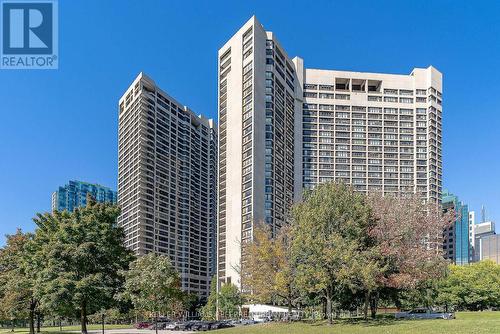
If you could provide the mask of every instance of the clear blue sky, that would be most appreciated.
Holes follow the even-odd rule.
[[[59,5],[59,69],[39,71],[0,71],[0,235],[14,233],[17,226],[29,231],[34,228],[31,219],[36,212],[50,210],[51,193],[72,178],[117,187],[117,100],[139,72],[144,70],[168,93],[197,112],[216,118],[216,74],[217,50],[254,13],[268,30],[274,31],[290,56],[302,56],[307,67],[409,74],[414,67],[426,67],[432,64],[444,74],[443,150],[444,154],[444,187],[457,194],[477,212],[482,204],[486,204],[488,217],[500,222],[500,3],[496,1],[288,1],[227,1],[146,1],[60,0]]]

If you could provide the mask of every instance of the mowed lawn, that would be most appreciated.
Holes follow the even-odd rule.
[[[66,332],[78,331],[82,328],[78,325],[76,326],[62,326],[62,332],[60,331],[60,327],[44,327],[40,330],[45,334],[50,334],[54,333],[60,334]],[[105,329],[125,329],[132,328],[132,325],[105,325]],[[29,328],[16,328],[14,333],[29,333]],[[98,330],[102,329],[102,325],[88,325],[88,330]],[[5,328],[0,328],[0,334],[12,333],[11,329]]]
[[[276,323],[269,323],[221,330],[216,332],[223,334],[330,334],[431,334],[500,334],[500,312],[461,312],[456,314],[456,319],[452,320],[443,320],[439,319],[431,320],[405,320],[381,319],[374,321],[365,322],[361,320],[339,321],[332,325],[325,324],[324,322],[318,323],[294,323],[290,324]]]

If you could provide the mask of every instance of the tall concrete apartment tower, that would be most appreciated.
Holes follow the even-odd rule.
[[[275,230],[286,223],[289,208],[293,202],[294,190],[294,170],[295,120],[299,114],[301,105],[296,98],[300,89],[294,64],[271,32],[266,32],[256,18],[252,17],[219,51],[219,168],[218,253],[218,276],[220,281],[240,284],[238,270],[241,265],[241,253],[242,245],[251,238],[254,222],[265,222]]]
[[[183,290],[197,294],[202,298],[208,296],[211,277],[215,268],[215,257],[210,255],[215,249],[216,194],[216,158],[217,152],[216,127],[213,121],[202,116],[198,116],[164,92],[148,77],[141,72],[119,101],[119,124],[118,203],[123,210],[117,222],[126,230],[126,246],[138,255],[154,252],[169,255],[173,264],[181,275]]]
[[[286,222],[292,202],[300,200],[303,190],[324,182],[336,180],[352,184],[355,189],[362,192],[377,191],[386,193],[415,192],[430,201],[439,202],[441,198],[442,162],[442,74],[433,67],[413,69],[409,75],[402,75],[311,69],[305,68],[302,58],[290,59],[272,32],[266,31],[254,16],[218,51],[219,124],[218,267],[218,281],[240,284],[238,269],[244,261],[244,243],[251,238],[253,224],[260,221],[266,222],[275,230]]]

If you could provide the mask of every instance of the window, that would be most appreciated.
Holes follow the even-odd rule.
[[[319,93],[319,98],[333,99],[334,98],[334,94],[328,93]]]
[[[319,107],[320,110],[334,110],[334,105],[330,105],[320,104]]]
[[[312,84],[304,84],[304,89],[315,90],[318,88],[318,85]]]
[[[413,90],[404,90],[402,89],[399,91],[400,95],[408,96],[412,96],[413,94]]]
[[[334,86],[332,85],[320,85],[319,88],[321,90],[333,91],[334,90]]]

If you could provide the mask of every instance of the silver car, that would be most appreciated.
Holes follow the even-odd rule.
[[[455,319],[455,313],[437,312],[430,309],[422,308],[418,308],[410,311],[405,312],[401,312],[395,313],[395,318],[398,319]]]
[[[177,322],[173,322],[166,324],[167,325],[163,328],[166,330],[179,330],[181,325],[181,323]]]

